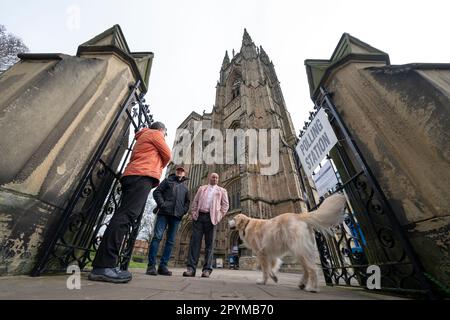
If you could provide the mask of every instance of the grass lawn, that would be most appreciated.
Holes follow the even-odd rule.
[[[129,266],[129,268],[147,268],[147,263],[141,263],[133,261],[130,261]]]
[[[144,262],[137,262],[133,260],[133,257],[131,260],[129,264],[128,268],[139,268],[143,269],[147,268],[147,258],[145,257],[136,257],[143,259]],[[95,256],[95,252],[91,252],[91,260],[93,260]],[[90,261],[85,267],[92,268],[92,265]]]

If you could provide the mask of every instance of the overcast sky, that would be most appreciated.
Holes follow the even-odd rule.
[[[176,128],[191,111],[210,112],[215,101],[215,88],[225,50],[240,50],[243,31],[246,27],[256,45],[262,45],[274,63],[287,106],[297,132],[302,126],[312,106],[309,96],[304,59],[329,59],[343,32],[347,32],[365,42],[389,54],[393,65],[417,62],[450,62],[450,8],[449,1],[430,0],[426,1],[396,1],[390,0],[364,1],[360,0],[304,1],[261,0],[253,1],[221,1],[207,0],[203,1],[95,0],[57,0],[23,1],[0,0],[0,23],[5,25],[9,31],[21,37],[32,52],[59,52],[74,55],[78,45],[116,24],[120,24],[131,51],[152,51],[155,55],[147,98],[155,118],[166,123],[169,130],[168,143],[172,146]],[[72,19],[78,9],[80,13],[80,20]]]

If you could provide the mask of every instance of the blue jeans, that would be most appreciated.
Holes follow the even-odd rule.
[[[166,240],[163,253],[159,265],[162,267],[167,267],[167,264],[170,258],[176,234],[179,224],[181,220],[178,217],[157,214],[157,219],[155,224],[154,235],[151,242],[150,247],[148,259],[148,266],[155,266],[157,252],[158,252],[160,242],[163,237],[164,231],[168,228]]]

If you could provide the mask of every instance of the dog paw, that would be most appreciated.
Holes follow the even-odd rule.
[[[305,284],[299,284],[299,286],[300,290],[304,290],[305,288]]]
[[[258,279],[256,283],[259,285],[265,285],[266,283],[267,282],[263,280],[265,279]]]
[[[276,272],[270,272],[269,275],[272,280],[276,283],[278,282],[278,279],[275,273]]]
[[[308,291],[306,292],[317,293],[320,291],[318,290],[320,289],[309,286],[305,286],[303,290]]]

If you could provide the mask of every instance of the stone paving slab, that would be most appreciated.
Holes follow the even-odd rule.
[[[254,271],[215,269],[208,279],[199,277],[191,278],[181,277],[185,269],[173,268],[173,276],[151,276],[145,275],[145,269],[132,269],[133,280],[126,284],[116,284],[89,281],[85,272],[81,273],[81,289],[68,290],[66,284],[69,275],[45,275],[40,277],[16,276],[0,277],[0,300],[41,299],[62,300],[124,300],[254,300],[376,300],[390,300],[403,299],[398,297],[373,293],[367,290],[357,288],[337,287],[326,286],[322,277],[319,293],[311,293],[299,290],[297,286],[301,275],[290,273],[280,273],[278,277],[280,281],[276,284],[270,280],[267,285],[257,285],[256,281],[260,276],[260,271]]]

